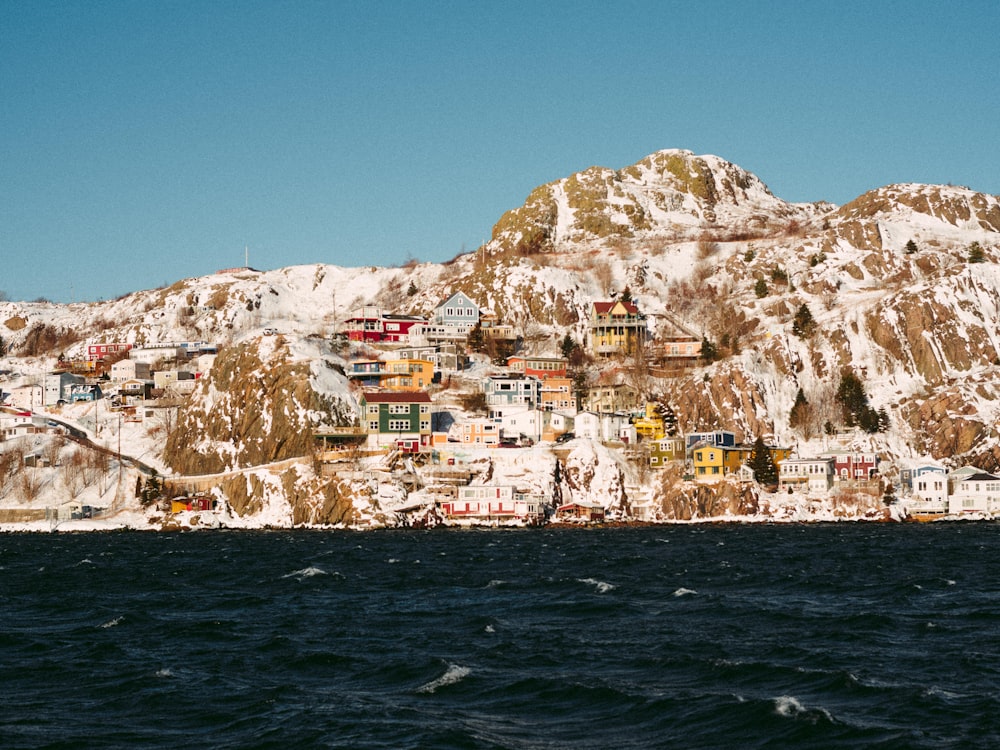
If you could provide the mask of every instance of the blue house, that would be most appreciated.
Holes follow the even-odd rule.
[[[708,447],[735,447],[736,443],[735,434],[728,431],[717,430],[709,432],[695,432],[686,434],[686,447],[688,451],[697,444],[702,443]]]
[[[431,321],[432,325],[453,325],[473,327],[480,321],[480,309],[477,303],[462,292],[456,292],[435,308]]]

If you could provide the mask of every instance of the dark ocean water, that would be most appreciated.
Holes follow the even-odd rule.
[[[1000,748],[1000,524],[848,525],[799,526],[681,526],[639,529],[484,531],[110,533],[0,536],[0,748],[734,748],[779,747]]]

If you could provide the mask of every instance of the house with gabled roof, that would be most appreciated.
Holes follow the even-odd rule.
[[[609,356],[633,353],[637,346],[647,343],[649,337],[646,316],[640,313],[636,304],[631,301],[618,300],[609,302],[593,302],[589,324],[590,346],[592,353],[598,356]]]
[[[480,310],[479,305],[463,292],[457,291],[444,300],[435,308],[430,321],[433,325],[442,326],[456,325],[472,327],[480,321]]]

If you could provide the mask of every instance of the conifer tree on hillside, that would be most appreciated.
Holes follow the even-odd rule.
[[[807,305],[803,303],[798,310],[793,320],[793,325],[792,329],[794,334],[801,338],[807,338],[811,336],[815,329],[816,325],[811,313]]]
[[[913,239],[907,241],[905,248],[905,254],[913,254],[917,252],[918,248],[916,244]]]
[[[467,337],[467,345],[470,350],[474,352],[485,352],[485,339],[480,322],[477,322],[470,331]]]
[[[661,413],[664,424],[664,431],[667,437],[674,437],[677,433],[677,418],[675,412],[669,404],[661,404]]]
[[[705,363],[710,363],[719,359],[719,354],[716,345],[705,336],[703,336],[701,348],[700,357]]]
[[[765,298],[768,294],[768,289],[766,281],[762,278],[757,280],[754,288],[755,294],[758,298]]]
[[[981,263],[985,261],[985,254],[983,249],[977,241],[975,241],[969,246],[968,259],[968,263]]]
[[[804,394],[803,390],[799,388],[792,408],[790,412],[789,425],[793,428],[797,428],[806,424],[811,416],[811,409],[809,403]]]
[[[859,378],[850,371],[845,371],[842,375],[840,384],[836,394],[836,399],[841,405],[844,422],[848,427],[859,426],[868,433],[874,433],[880,431],[880,421],[878,412],[870,406],[864,387]]]
[[[778,470],[770,451],[765,444],[762,436],[758,436],[754,443],[749,462],[750,468],[754,471],[755,479],[759,485],[766,486],[776,484],[778,477]]]

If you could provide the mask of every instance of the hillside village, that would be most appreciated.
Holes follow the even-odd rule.
[[[1000,400],[992,385],[1000,357],[1000,281],[996,274],[999,201],[964,189],[917,186],[884,188],[847,206],[783,204],[752,176],[716,159],[670,150],[617,173],[596,168],[534,191],[525,205],[501,217],[488,244],[447,264],[409,263],[396,269],[313,266],[262,272],[243,267],[94,305],[1,302],[0,523],[12,528],[73,528],[101,522],[160,528],[203,526],[406,526],[698,521],[873,520],[988,518],[1000,511],[996,410]]]

